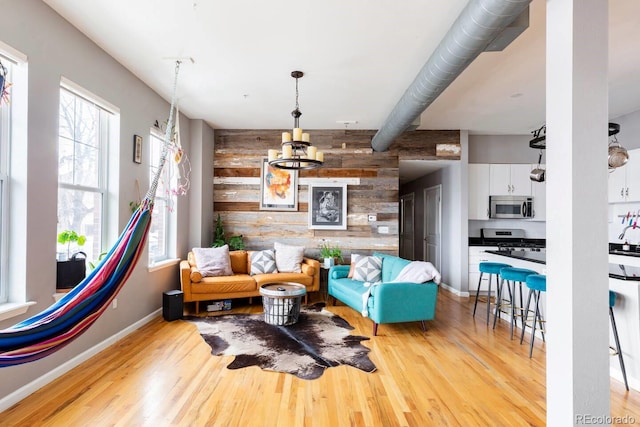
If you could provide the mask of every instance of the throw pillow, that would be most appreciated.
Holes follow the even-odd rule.
[[[355,269],[355,257],[360,255],[352,254],[351,260],[350,267],[347,277],[348,278],[352,279]]]
[[[264,250],[260,251],[256,251],[251,253],[251,269],[250,274],[253,275],[257,274],[278,273],[276,266],[275,259],[275,255],[273,250]]]
[[[275,259],[277,270],[280,272],[290,272],[301,273],[301,264],[303,260],[304,252],[304,247],[287,245],[277,242],[274,243],[275,252]]]
[[[216,248],[193,248],[193,252],[195,257],[197,268],[199,270],[203,277],[220,276],[227,276],[234,275],[230,264],[229,249],[228,245],[223,246]]]
[[[353,255],[354,263],[354,267],[353,280],[373,283],[377,283],[381,281],[382,271],[382,259],[379,257],[358,255]]]

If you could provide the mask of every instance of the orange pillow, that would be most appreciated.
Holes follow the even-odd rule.
[[[353,260],[350,265],[350,269],[348,273],[348,278],[353,278],[353,276],[355,268],[355,263]]]

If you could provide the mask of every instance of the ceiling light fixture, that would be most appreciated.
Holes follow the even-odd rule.
[[[274,149],[268,150],[268,161],[271,166],[282,169],[295,170],[300,170],[317,168],[323,165],[324,159],[324,153],[319,151],[311,144],[309,133],[303,133],[299,125],[299,118],[302,114],[299,108],[298,99],[299,94],[298,87],[298,80],[305,74],[301,71],[292,71],[291,75],[296,81],[296,103],[295,108],[291,113],[294,118],[294,124],[293,133],[283,132],[282,137],[281,151]]]

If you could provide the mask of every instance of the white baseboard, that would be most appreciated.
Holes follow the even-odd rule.
[[[40,377],[1,399],[0,400],[0,412],[4,411],[36,391],[48,384],[115,343],[151,321],[160,315],[162,310],[158,309],[150,314],[91,348],[71,359]]]
[[[439,286],[448,291],[460,297],[468,297],[470,296],[469,292],[463,292],[444,283],[440,283],[440,285]]]

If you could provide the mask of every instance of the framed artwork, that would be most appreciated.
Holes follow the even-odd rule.
[[[309,192],[308,225],[309,229],[322,229],[347,230],[347,184],[334,184],[318,186],[309,185]]]
[[[133,148],[133,162],[139,164],[141,164],[142,156],[142,137],[138,135],[134,135]]]
[[[267,158],[263,158],[261,165],[261,187],[260,210],[294,211],[298,211],[298,194],[297,171],[280,169],[269,166]]]

